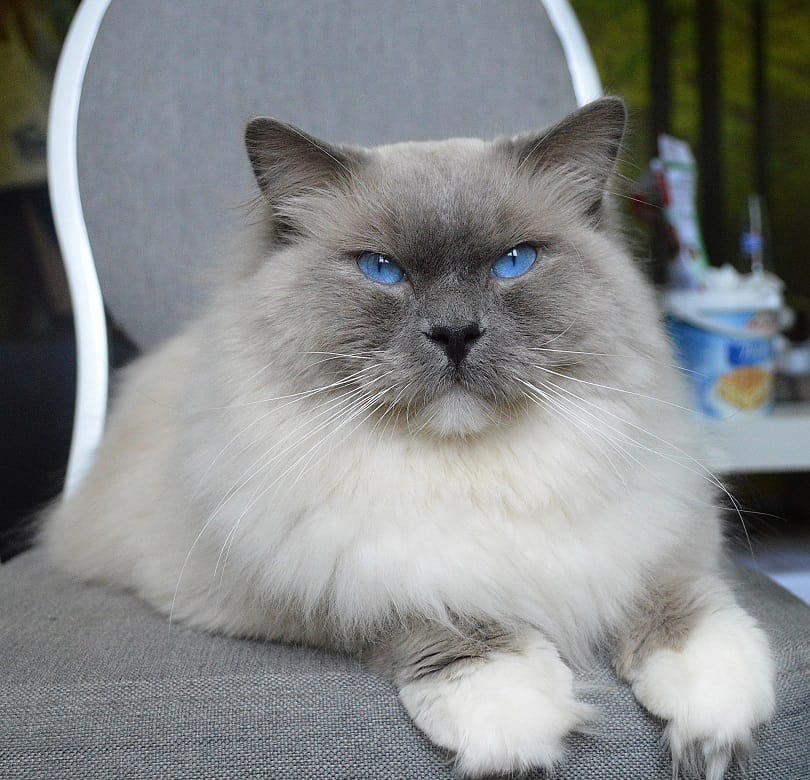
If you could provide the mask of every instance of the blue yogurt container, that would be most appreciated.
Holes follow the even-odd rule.
[[[665,298],[667,330],[675,348],[679,363],[686,368],[693,391],[695,408],[703,415],[712,418],[724,418],[739,414],[768,414],[773,408],[774,340],[778,332],[778,317],[782,296],[775,290],[752,289],[727,291],[672,291]]]

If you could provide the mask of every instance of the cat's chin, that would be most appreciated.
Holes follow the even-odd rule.
[[[456,387],[432,400],[419,411],[414,420],[414,427],[444,437],[471,436],[483,431],[494,423],[496,416],[490,404],[460,387]]]

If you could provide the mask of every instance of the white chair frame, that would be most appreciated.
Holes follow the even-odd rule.
[[[72,440],[63,495],[72,493],[90,466],[103,434],[107,407],[109,370],[107,334],[103,301],[83,214],[79,187],[77,157],[77,128],[80,100],[86,68],[97,33],[111,0],[84,0],[74,17],[58,65],[50,107],[48,138],[48,170],[50,197],[57,234],[67,273],[75,326],[77,358],[77,382]],[[560,40],[567,61],[577,103],[581,106],[601,96],[602,90],[595,64],[581,28],[568,0],[540,0]]]

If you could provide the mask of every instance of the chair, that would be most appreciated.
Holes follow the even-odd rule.
[[[67,491],[81,478],[101,434],[108,393],[104,309],[145,349],[174,331],[204,299],[203,279],[216,257],[216,240],[239,227],[240,202],[254,187],[241,143],[244,122],[257,113],[272,114],[332,140],[371,142],[459,135],[489,135],[547,124],[600,93],[595,69],[573,14],[565,1],[513,0],[507,3],[346,0],[340,3],[293,0],[176,0],[171,3],[87,0],[79,10],[61,60],[53,101],[49,148],[52,201],[73,295],[79,346],[79,388]],[[130,594],[66,582],[35,549],[0,567],[0,662],[0,777],[94,777],[451,778],[452,763],[411,725],[390,684],[365,672],[355,660],[314,650],[207,635],[168,623]],[[799,601],[758,575],[739,571],[741,599],[767,628],[779,653],[779,716],[763,733],[752,779],[810,777],[807,731],[810,611]],[[605,664],[592,673],[589,696],[605,713],[605,726],[596,736],[576,736],[558,778],[671,778],[668,759],[660,743],[661,724],[643,711]]]

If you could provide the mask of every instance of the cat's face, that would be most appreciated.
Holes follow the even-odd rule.
[[[610,285],[600,253],[615,253],[601,224],[602,195],[624,130],[624,106],[614,98],[590,105],[546,133],[488,143],[466,139],[364,150],[330,146],[271,120],[253,120],[246,136],[255,174],[273,210],[272,246],[256,278],[258,328],[267,328],[267,348],[303,390],[330,385],[365,414],[405,417],[410,427],[444,435],[469,435],[522,412],[533,385],[555,375],[581,370],[577,354],[605,346],[604,318],[611,315]]]

